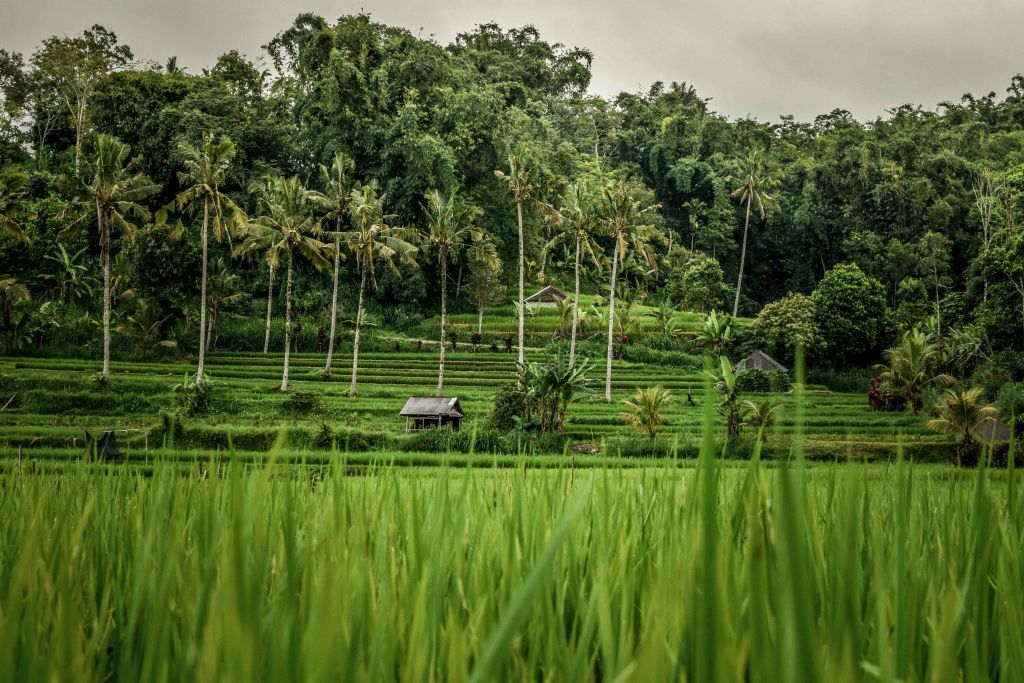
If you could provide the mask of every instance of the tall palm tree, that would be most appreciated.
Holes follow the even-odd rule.
[[[26,188],[28,183],[28,176],[22,171],[15,167],[9,167],[0,172],[0,230],[14,238],[27,244],[31,241],[17,220],[17,213]]]
[[[270,268],[277,269],[285,260],[286,276],[286,308],[283,371],[280,392],[288,391],[292,319],[293,270],[295,258],[301,255],[319,269],[330,268],[329,256],[333,248],[318,239],[318,226],[312,214],[313,199],[310,193],[297,178],[271,177],[254,185],[251,189],[256,196],[259,215],[246,226],[247,239],[235,253],[264,252]]]
[[[439,349],[439,370],[436,396],[442,396],[445,366],[447,294],[447,271],[449,258],[456,255],[469,240],[481,240],[484,232],[475,225],[475,221],[482,213],[479,208],[464,203],[459,200],[454,190],[445,195],[435,189],[426,194],[427,203],[425,210],[428,226],[420,237],[436,252],[441,271],[441,307]]]
[[[110,354],[111,279],[110,256],[112,233],[117,232],[130,239],[137,229],[131,219],[148,220],[152,214],[139,201],[159,191],[159,186],[155,184],[145,175],[135,171],[135,161],[129,161],[130,147],[113,136],[98,134],[96,138],[96,152],[88,167],[89,182],[86,187],[89,198],[95,205],[99,235],[101,264],[103,273],[103,365],[99,381],[104,385],[109,382]]]
[[[355,163],[347,154],[339,153],[334,157],[330,170],[321,164],[320,172],[325,188],[325,192],[313,192],[312,195],[321,210],[325,212],[321,219],[321,225],[333,223],[334,250],[333,277],[330,319],[330,329],[326,362],[321,376],[328,379],[331,373],[336,330],[338,290],[340,267],[340,261],[343,256],[341,248],[341,224],[348,210],[350,194],[354,184]]]
[[[508,156],[509,171],[507,174],[500,170],[495,171],[496,176],[507,184],[513,195],[517,212],[518,234],[519,244],[518,263],[518,361],[521,365],[524,361],[525,301],[525,238],[523,212],[523,204],[530,199],[536,183],[536,178],[534,170],[526,165],[521,153],[513,153]]]
[[[199,147],[184,142],[178,145],[186,171],[178,173],[179,181],[185,189],[177,195],[176,201],[179,211],[201,203],[203,211],[203,221],[201,231],[202,257],[198,364],[196,378],[196,387],[201,387],[205,377],[204,371],[207,337],[208,236],[211,223],[217,240],[231,242],[231,232],[241,232],[244,226],[245,218],[241,210],[221,189],[236,151],[234,144],[226,136],[215,142],[211,135],[207,135]]]
[[[579,313],[579,306],[582,256],[586,255],[599,270],[600,262],[597,255],[599,248],[595,240],[597,217],[589,205],[589,193],[586,183],[582,180],[578,180],[568,187],[562,206],[556,210],[549,210],[545,212],[547,218],[557,226],[559,230],[544,247],[544,255],[557,245],[572,240],[575,250],[574,273],[574,294],[572,304],[572,316],[570,340],[569,366],[573,365],[575,361]]]
[[[623,181],[618,181],[603,188],[602,219],[614,242],[609,293],[608,320],[605,390],[605,401],[612,402],[611,386],[613,351],[613,340],[615,324],[615,306],[618,270],[619,264],[631,248],[653,268],[657,268],[654,254],[650,247],[650,240],[658,238],[665,239],[653,225],[643,223],[647,215],[658,208],[657,204],[647,205],[638,197],[631,186]]]
[[[748,239],[749,225],[752,206],[756,208],[762,221],[765,217],[765,207],[777,204],[767,191],[780,184],[774,170],[768,167],[762,150],[754,150],[740,163],[742,184],[732,192],[731,196],[746,205],[744,229],[733,314],[734,319],[738,314],[738,307],[740,299]]]
[[[922,407],[924,388],[930,384],[950,385],[955,381],[951,376],[937,372],[942,359],[942,351],[939,345],[929,342],[926,333],[915,329],[904,334],[898,346],[886,350],[882,353],[886,365],[876,366],[882,379],[888,383],[893,393],[907,400],[916,416]]]
[[[352,221],[352,229],[341,234],[341,242],[355,258],[360,275],[360,282],[357,309],[354,328],[352,376],[348,395],[353,398],[356,393],[360,337],[364,312],[364,300],[367,281],[376,289],[375,264],[379,261],[397,272],[394,262],[396,257],[410,263],[418,249],[406,239],[413,239],[415,232],[389,224],[393,217],[383,213],[383,206],[386,195],[378,195],[376,182],[372,181],[352,190],[349,208],[349,215]]]

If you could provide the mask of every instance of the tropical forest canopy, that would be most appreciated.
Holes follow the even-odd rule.
[[[5,347],[8,352],[33,344],[31,334],[16,332],[19,307],[56,318],[68,335],[79,312],[99,312],[99,299],[75,284],[98,281],[103,239],[108,240],[114,296],[130,291],[160,319],[196,325],[203,202],[183,202],[190,149],[228,139],[233,147],[218,191],[248,216],[260,215],[260,187],[274,177],[291,178],[324,193],[323,173],[340,153],[350,160],[353,182],[374,187],[389,224],[424,230],[430,220],[428,192],[457,197],[504,265],[499,275],[511,299],[518,260],[517,203],[508,181],[510,154],[531,170],[532,194],[523,211],[525,268],[530,292],[542,281],[572,287],[572,243],[549,248],[556,226],[544,208],[563,206],[570,187],[582,180],[580,200],[600,212],[602,189],[618,182],[639,205],[657,207],[643,218],[661,236],[651,243],[656,259],[625,251],[620,271],[624,289],[695,311],[732,310],[742,261],[739,315],[773,314],[789,332],[810,314],[822,360],[869,363],[903,331],[925,323],[965,333],[988,352],[1024,347],[1024,76],[1013,76],[1004,94],[968,95],[933,108],[907,103],[868,123],[838,109],[804,123],[786,115],[775,123],[727,118],[687,83],[654,83],[645,91],[605,99],[589,95],[591,50],[548,43],[533,27],[476,26],[445,45],[357,14],[333,22],[305,13],[267,42],[258,61],[229,50],[200,73],[141,60],[110,31],[97,25],[76,36],[47,38],[31,56],[0,50],[0,217],[0,268],[5,284]],[[482,262],[464,248],[444,262],[433,255],[377,269],[365,305],[395,316],[436,312],[443,266],[454,284],[450,306],[473,311],[472,284]],[[100,141],[107,137],[129,146],[123,163],[146,180],[131,199],[135,231],[118,230],[116,200],[108,239],[99,227],[94,182]],[[228,224],[224,242],[210,237],[210,269],[241,279],[235,290],[249,293],[254,316],[266,284],[264,251],[239,254]],[[331,280],[309,259],[295,261],[294,305],[299,315],[320,315],[329,305]],[[582,260],[583,290],[606,295],[612,239],[596,231],[597,258]],[[354,308],[361,272],[352,256],[341,265],[341,308]],[[347,213],[338,217],[340,231],[356,219]]]

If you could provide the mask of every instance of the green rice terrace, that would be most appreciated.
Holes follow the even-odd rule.
[[[577,458],[581,465],[664,457],[694,457],[699,443],[703,404],[720,400],[698,355],[682,366],[616,360],[613,364],[613,403],[604,402],[597,385],[569,409],[560,440],[516,438],[497,433],[489,426],[496,392],[516,378],[515,352],[462,342],[446,353],[445,395],[458,397],[466,417],[460,433],[432,430],[407,435],[399,411],[409,396],[432,396],[438,375],[437,344],[379,332],[377,348],[398,346],[399,350],[363,352],[360,356],[357,397],[348,397],[351,354],[335,356],[336,372],[328,382],[320,376],[324,353],[291,353],[289,394],[279,392],[282,356],[257,352],[213,352],[205,362],[213,386],[215,410],[191,417],[180,414],[175,386],[190,369],[186,361],[113,361],[111,386],[99,389],[94,381],[96,361],[55,358],[0,358],[0,397],[8,404],[0,421],[0,452],[9,457],[44,460],[75,460],[84,453],[85,431],[114,430],[125,457],[132,462],[187,461],[212,455],[258,461],[274,450],[276,460],[327,461],[346,455],[352,460],[439,461],[438,453],[473,454],[477,460],[489,455],[559,456],[582,447],[588,453]],[[928,430],[923,419],[908,412],[888,413],[870,410],[864,393],[840,393],[812,383],[802,393],[802,426],[806,456],[827,460],[893,460],[898,446],[909,458],[941,460],[945,437]],[[653,440],[640,437],[623,421],[621,400],[629,399],[637,388],[657,385],[672,391],[676,398],[664,411],[664,423]],[[765,456],[789,458],[797,417],[792,389],[787,393],[756,393],[747,397],[776,402],[782,408],[766,437]],[[559,323],[556,311],[542,309],[527,316],[529,338],[542,345]],[[485,320],[485,339],[499,341],[516,322],[498,309]],[[678,328],[695,333],[699,315],[677,315]],[[449,318],[455,329],[475,329],[476,320],[464,315]],[[547,356],[540,346],[530,346],[527,360]],[[724,436],[726,418],[716,413],[716,429]]]

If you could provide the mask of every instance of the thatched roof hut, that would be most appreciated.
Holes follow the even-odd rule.
[[[460,429],[463,416],[458,397],[414,397],[409,398],[399,415],[406,418],[406,431],[417,431],[421,429],[433,427],[448,427],[456,431]]]
[[[567,299],[568,295],[553,285],[548,285],[524,300],[525,305],[529,307],[554,307],[558,301]]]
[[[766,372],[788,373],[788,369],[760,350],[755,350],[745,358],[738,362],[734,367],[734,371],[738,373],[747,370],[757,369]]]

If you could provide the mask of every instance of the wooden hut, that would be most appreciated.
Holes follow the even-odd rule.
[[[760,350],[755,350],[745,358],[738,362],[734,367],[734,371],[738,373],[748,370],[757,369],[769,373],[787,373],[788,369]]]
[[[406,419],[406,432],[417,431],[422,429],[434,427],[446,427],[456,431],[460,430],[463,416],[458,397],[410,397],[399,414]]]
[[[558,301],[567,299],[568,295],[556,287],[548,285],[524,300],[525,305],[529,308],[551,308],[555,307]]]

